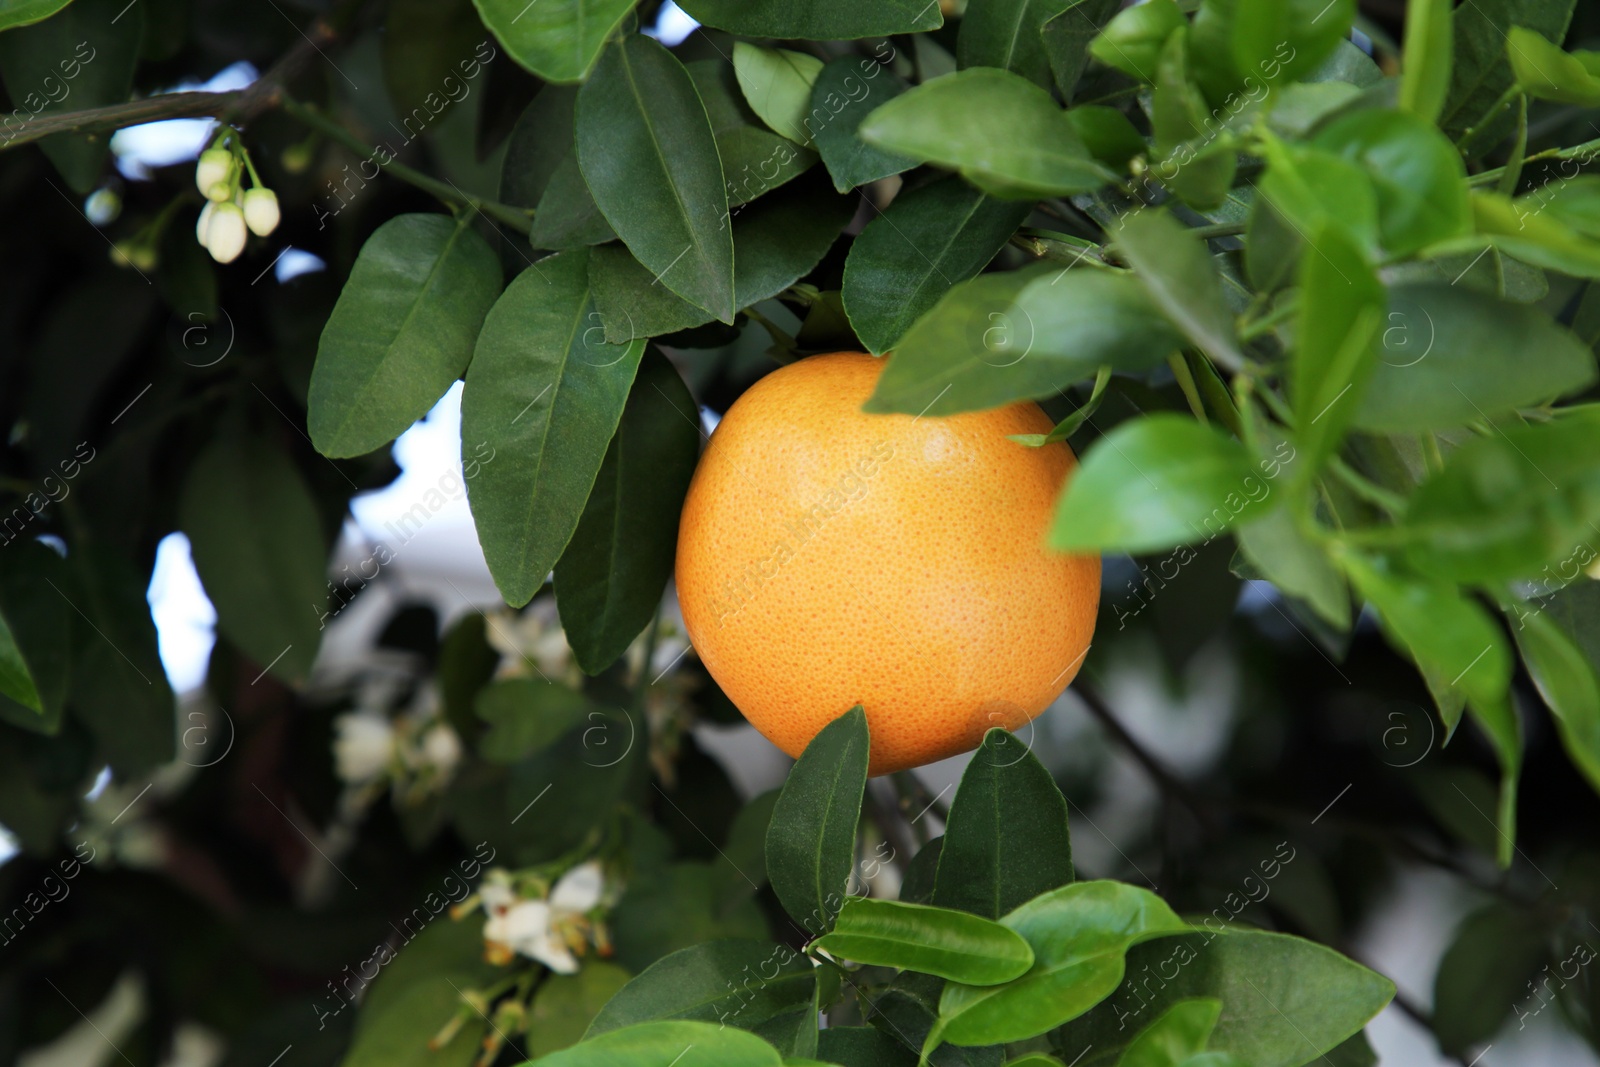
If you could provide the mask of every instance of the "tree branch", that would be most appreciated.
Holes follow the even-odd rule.
[[[1074,682],[1072,687],[1092,715],[1147,773],[1164,793],[1178,800],[1193,813],[1203,826],[1210,827],[1214,825],[1213,813],[1205,803],[1182,781],[1154,756],[1121,724],[1098,691],[1086,680],[1081,677]]]

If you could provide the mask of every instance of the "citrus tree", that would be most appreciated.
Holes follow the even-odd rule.
[[[1363,1030],[1397,992],[1351,948],[1396,872],[1429,866],[1470,899],[1426,1003],[1394,1002],[1461,1060],[1548,1005],[1580,1039],[1600,1041],[1593,949],[1600,776],[1599,471],[1600,179],[1591,176],[1600,64],[1574,0],[1420,0],[1363,15],[1353,0],[684,1],[699,28],[680,43],[656,3],[582,0],[226,5],[170,0],[0,1],[5,299],[0,325],[0,819],[23,854],[0,868],[0,1047],[9,1057],[87,1022],[127,1062],[154,1062],[193,1025],[222,1038],[227,1064],[555,1065],[1254,1067],[1377,1062]],[[453,593],[390,612],[376,659],[353,665],[330,636],[407,570],[411,539],[463,492],[502,606]],[[1220,750],[1178,772],[1107,696],[1122,664],[1175,690],[1212,662],[1236,674]],[[395,477],[389,446],[460,382],[460,463],[371,545],[331,558],[354,497]],[[202,692],[177,702],[144,593],[162,538],[185,534],[219,631]],[[1105,787],[1102,752],[1031,724],[1076,674],[1072,699],[1163,798],[1119,844],[1083,813]],[[742,714],[797,758],[779,787],[750,796],[705,745]],[[145,162],[112,132],[176,117],[209,121],[180,163]],[[133,980],[139,1007],[112,1039],[84,1014]],[[972,748],[957,785],[941,793],[908,768]],[[919,626],[942,612],[979,636],[936,647]],[[853,581],[891,610],[863,622]],[[257,73],[195,88],[239,60]]]

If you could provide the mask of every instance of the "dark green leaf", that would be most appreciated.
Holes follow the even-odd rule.
[[[1494,1035],[1519,1001],[1526,997],[1529,980],[1537,975],[1539,964],[1545,955],[1545,936],[1530,915],[1497,901],[1466,916],[1456,929],[1454,939],[1441,958],[1434,985],[1434,1027],[1442,1052],[1457,1056]]]
[[[944,23],[940,7],[921,0],[880,0],[868,5],[849,0],[690,0],[682,8],[701,24],[744,36],[786,39],[823,40],[854,39],[937,29]]]
[[[634,0],[540,0],[536,4],[520,0],[473,0],[483,20],[517,63],[545,80],[553,82],[577,82],[586,79],[611,34],[634,5]]]
[[[993,986],[1024,975],[1033,963],[1033,951],[1018,933],[997,923],[966,912],[927,905],[853,897],[846,900],[832,930],[812,944],[833,956],[862,963],[914,971],[977,986]]]
[[[575,151],[570,151],[557,164],[538,200],[530,240],[535,249],[566,250],[601,244],[614,240],[617,235],[598,207],[580,169]]]
[[[1218,926],[1210,919],[1207,931],[1136,946],[1128,955],[1128,981],[1113,996],[1061,1032],[1061,1047],[1094,1047],[1077,1067],[1110,1067],[1140,1027],[1180,1000],[1195,997],[1218,998],[1224,1007],[1207,1045],[1211,1050],[1231,1053],[1252,1067],[1298,1067],[1315,1062],[1359,1030],[1391,1000],[1395,988],[1389,980],[1319,944],[1282,934]]]
[[[1154,83],[1161,54],[1170,36],[1187,27],[1187,21],[1174,0],[1148,0],[1148,2],[1125,8],[1111,20],[1089,46],[1089,53],[1096,59],[1144,82]]]
[[[716,940],[680,950],[658,960],[634,978],[604,1006],[588,1028],[587,1038],[645,1021],[668,1019],[696,1020],[751,1029],[810,1002],[815,981],[812,964],[804,955],[782,945],[750,940]]]
[[[917,1055],[877,1027],[828,1027],[819,1034],[818,1055],[827,1062],[848,1067],[917,1067]]]
[[[774,1047],[759,1037],[740,1029],[687,1020],[666,1020],[641,1023],[607,1032],[532,1062],[540,1067],[670,1067],[681,1060],[682,1067],[782,1067],[782,1058]]]
[[[851,325],[869,351],[878,355],[893,347],[917,319],[934,306],[953,285],[975,275],[990,262],[1029,213],[1028,205],[993,199],[955,178],[947,178],[900,195],[881,216],[868,223],[853,243],[844,270],[842,297]]]
[[[1513,635],[1530,677],[1553,714],[1565,749],[1569,757],[1596,790],[1600,792],[1600,678],[1573,639],[1548,612],[1517,612]]]
[[[538,206],[559,165],[571,155],[574,142],[576,87],[545,86],[526,107],[509,134],[500,178],[499,199],[504,203],[527,208]],[[536,214],[535,225],[541,220]]]
[[[1074,883],[1036,898],[1005,916],[1001,924],[1019,933],[1034,950],[1035,962],[1025,975],[1002,986],[980,987],[949,983],[940,998],[938,1034],[955,1045],[979,1045],[1023,1040],[1043,1033],[1084,1013],[1116,989],[1122,980],[1126,950],[1141,941],[1187,931],[1189,927],[1154,893],[1110,880]]]
[[[390,219],[366,241],[323,331],[309,391],[307,423],[314,444],[325,456],[346,457],[361,455],[388,444],[427,412],[467,368],[482,320],[499,294],[502,279],[497,256],[467,222],[440,215],[408,214]]]
[[[917,160],[876,148],[862,141],[857,132],[862,120],[879,105],[906,92],[907,84],[890,70],[869,59],[838,58],[825,65],[814,82],[807,128],[837,191],[842,192],[915,167]]]
[[[0,545],[0,620],[5,626],[11,670],[21,669],[25,686],[13,681],[0,698],[0,719],[30,730],[52,735],[59,731],[70,679],[71,631],[76,614],[63,594],[72,584],[65,561],[52,549],[35,540]]]
[[[495,829],[508,835],[515,843],[509,866],[529,866],[550,862],[583,846],[595,829],[614,817],[614,808],[631,785],[636,784],[648,752],[643,725],[636,715],[619,708],[604,710],[596,708],[586,712],[583,723],[572,728],[555,741],[509,768],[501,825]]]
[[[1118,1067],[1177,1067],[1188,1062],[1190,1057],[1203,1051],[1223,1009],[1220,999],[1201,997],[1178,1000],[1142,1029],[1129,1045],[1118,1062]]]
[[[580,667],[590,674],[599,673],[622,655],[660,607],[662,595],[673,568],[679,513],[699,455],[700,431],[697,405],[675,368],[659,351],[649,350],[642,361],[626,405],[573,537],[554,569],[556,594],[565,636]]]
[[[1185,415],[1162,414],[1126,421],[1090,448],[1059,501],[1049,537],[1050,547],[1066,551],[1142,553],[1212,539],[1267,495],[1243,445]]]
[[[1465,233],[1472,222],[1466,183],[1466,172],[1458,152],[1429,121],[1408,112],[1372,109],[1355,110],[1321,128],[1310,143],[1366,169],[1376,193],[1380,240],[1392,254],[1403,255]]]
[[[1176,331],[1159,315],[1142,287],[1131,276],[1090,269],[1042,267],[1026,271],[982,275],[950,290],[901,340],[864,410],[940,416],[994,407],[1021,399],[1042,399],[1106,366],[1127,371],[1143,371],[1160,364],[1183,343]]]
[[[199,454],[188,476],[179,505],[179,524],[191,542],[195,567],[217,612],[219,628],[246,656],[288,682],[305,681],[319,646],[327,609],[327,552],[313,495],[291,458],[270,438],[228,435],[218,439]]]
[[[1390,289],[1387,323],[1381,338],[1378,365],[1357,413],[1355,427],[1386,432],[1412,432],[1453,428],[1481,419],[1492,419],[1585,387],[1596,379],[1594,356],[1573,334],[1536,308],[1504,301],[1442,282],[1397,285]]]
[[[586,252],[564,252],[531,266],[513,281],[486,317],[468,373],[462,400],[462,441],[488,444],[494,455],[468,483],[468,496],[486,560],[503,596],[516,607],[528,602],[544,582],[575,529],[620,417],[644,348],[642,340],[626,346],[606,344],[592,308],[586,273]]]
[[[129,98],[143,34],[145,5],[129,5],[123,0],[76,0],[53,17],[46,18],[50,8],[43,4],[26,4],[17,23],[0,14],[0,27],[35,22],[0,35],[0,72],[15,111],[6,122],[6,133],[12,133],[12,120],[21,115],[49,117],[61,113],[123,103]],[[85,196],[99,183],[112,131],[85,134],[59,133],[37,142],[74,193]]]
[[[724,173],[730,207],[736,207],[756,199],[807,170],[818,160],[814,152],[768,129],[745,100],[732,64],[720,59],[694,61],[686,65],[707,112]],[[815,135],[819,117],[814,112],[805,119],[805,133]],[[734,256],[737,276],[738,256]]]
[[[770,936],[768,919],[754,900],[746,898],[732,904],[718,899],[712,870],[702,862],[679,862],[651,872],[648,880],[634,881],[608,922],[621,964],[640,971],[672,952],[723,939],[752,939],[764,941]]]
[[[28,664],[2,611],[0,611],[0,694],[27,707],[43,716],[44,705]]]
[[[1068,0],[1059,14],[1047,19],[1042,28],[1043,45],[1056,87],[1070,104],[1082,75],[1090,64],[1089,44],[1119,10],[1118,0]]]
[[[808,123],[811,107],[812,88],[823,64],[817,57],[786,49],[761,47],[740,41],[735,43],[732,61],[738,82],[746,102],[770,129],[796,144],[810,146],[811,138]]]
[[[1091,156],[1066,115],[1044,89],[1011,72],[979,67],[957,72],[918,86],[876,108],[859,127],[860,137],[871,145],[959,171],[968,181],[994,195],[1024,200],[1094,191],[1113,176]],[[1005,114],[1006,123],[995,123],[995,114]]]
[[[1038,895],[1074,881],[1066,800],[1043,765],[1016,737],[1000,729],[990,729],[965,770],[950,809],[932,902],[942,907],[955,908],[996,919]]]
[[[791,771],[776,804],[766,838],[767,871],[775,894],[791,916],[813,937],[827,931],[842,905],[853,864],[855,835],[866,783],[870,741],[865,713],[858,705],[822,729],[806,748]]]
[[[1311,235],[1312,254],[1302,256],[1300,272],[1300,300],[1294,352],[1290,366],[1289,395],[1295,419],[1297,441],[1307,454],[1300,470],[1307,478],[1336,450],[1346,430],[1354,420],[1374,369],[1386,298],[1385,290],[1360,250],[1340,230],[1329,226]]]
[[[630,973],[617,965],[601,961],[585,962],[576,975],[552,975],[540,984],[530,1005],[525,1051],[531,1057],[537,1057],[575,1044],[583,1038],[591,1021],[630,981]]]
[[[757,796],[739,810],[729,830],[727,840],[719,850],[712,869],[712,879],[719,904],[730,905],[756,894],[766,882],[765,839],[780,790],[775,788]]]
[[[1116,243],[1159,308],[1208,356],[1225,367],[1237,367],[1242,361],[1234,331],[1233,319],[1222,294],[1221,283],[1205,244],[1164,211],[1146,210],[1126,217],[1122,228],[1116,231]]]
[[[986,66],[1012,71],[1048,89],[1052,86],[1052,73],[1042,37],[1043,25],[1082,0],[969,0],[961,20],[957,43],[957,59],[961,67]]]
[[[649,38],[631,34],[607,50],[578,96],[576,133],[577,157],[583,177],[603,215],[637,258],[669,288],[724,322],[733,321],[733,250],[722,167],[707,114],[688,73],[671,53]]]
[[[1453,0],[1408,0],[1405,24],[1399,106],[1431,124],[1437,121],[1450,91],[1454,42],[1453,27]]]
[[[478,752],[485,759],[494,763],[513,764],[546,749],[570,731],[585,723],[594,707],[584,695],[573,689],[538,678],[506,678],[483,687],[477,694],[474,704],[476,716],[489,727],[479,741]]]
[[[1459,140],[1467,129],[1484,126],[1490,134],[1475,139],[1478,154],[1493,147],[1510,129],[1509,113],[1490,114],[1491,108],[1514,81],[1507,55],[1507,36],[1512,25],[1533,29],[1552,41],[1564,40],[1576,0],[1477,0],[1461,6],[1454,16],[1454,44],[1450,90],[1438,125],[1451,140]]]
[[[404,120],[420,110],[425,125],[449,110],[455,101],[467,99],[465,94],[458,96],[464,86],[470,94],[471,83],[482,70],[482,59],[493,54],[471,0],[395,0],[388,5],[381,40],[381,57],[384,82],[395,111]],[[481,41],[482,50],[474,54]]]
[[[481,1037],[488,1029],[488,1022],[476,1015],[465,1021],[451,1039],[436,1050],[429,1043],[459,1009],[463,975],[442,972],[410,984],[381,1010],[363,1011],[359,1029],[340,1067],[468,1067],[479,1055]]]

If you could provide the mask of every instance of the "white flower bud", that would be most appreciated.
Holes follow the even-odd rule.
[[[243,196],[243,212],[250,231],[259,236],[267,236],[276,228],[280,220],[280,212],[276,195],[272,190],[257,186],[245,192]]]
[[[360,784],[375,778],[387,768],[395,752],[396,740],[394,729],[389,720],[379,713],[360,711],[341,715],[334,722],[336,737],[332,745],[338,776],[347,783]]]
[[[196,183],[199,191],[211,201],[218,202],[228,200],[232,195],[232,188],[237,165],[233,153],[226,148],[211,148],[201,153],[196,170]]]
[[[243,250],[247,235],[247,229],[244,214],[239,205],[232,202],[210,203],[202,211],[200,220],[197,226],[197,235],[201,243],[216,261],[226,264],[233,261]]]

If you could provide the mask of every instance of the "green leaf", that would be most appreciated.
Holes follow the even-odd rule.
[[[488,444],[494,455],[468,483],[468,497],[487,563],[503,596],[516,607],[527,603],[540,588],[574,532],[622,412],[645,345],[640,340],[626,346],[606,344],[593,315],[583,252],[565,252],[540,261],[514,279],[486,317],[466,379],[462,402],[462,440]]]
[[[1529,675],[1554,717],[1564,747],[1570,759],[1596,790],[1600,792],[1600,678],[1573,639],[1547,612],[1518,612],[1513,636]]]
[[[1102,105],[1084,104],[1068,110],[1067,115],[1092,155],[1113,169],[1124,170],[1131,159],[1148,151],[1145,140],[1122,111]]]
[[[1297,80],[1315,68],[1349,35],[1357,10],[1356,0],[1235,0],[1232,24],[1232,60],[1242,78],[1287,82]]]
[[[938,1034],[955,1045],[977,1045],[1027,1040],[1077,1017],[1114,991],[1122,980],[1126,950],[1141,941],[1189,930],[1160,898],[1145,890],[1118,882],[1090,881],[1071,884],[1031,900],[1002,918],[1001,924],[1021,934],[1034,950],[1035,962],[1024,976],[1001,986],[981,987],[949,983],[940,997]]]
[[[1070,383],[1090,377],[1103,365],[1131,372],[1159,366],[1183,341],[1159,314],[1138,282],[1130,276],[1083,269],[1040,267],[1023,271],[982,275],[952,288],[900,341],[864,410],[940,416],[994,407],[1017,400],[1049,397]]]
[[[837,191],[842,192],[912,168],[917,160],[873,147],[862,140],[857,131],[862,122],[878,105],[905,92],[908,84],[895,73],[871,60],[840,57],[826,64],[816,76],[812,90],[807,128]]]
[[[1554,198],[1555,210],[1547,212],[1543,188],[1515,201],[1493,192],[1476,192],[1471,199],[1478,236],[1453,242],[1441,248],[1439,252],[1475,252],[1485,243],[1528,264],[1581,278],[1600,279],[1600,245],[1589,232],[1589,222],[1574,209],[1580,205],[1565,202],[1565,197]]]
[[[1528,982],[1538,976],[1540,963],[1546,956],[1547,936],[1531,915],[1497,900],[1466,916],[1457,927],[1452,941],[1441,958],[1433,990],[1434,1028],[1442,1052],[1460,1057],[1469,1048],[1494,1036],[1519,1002],[1528,996]]]
[[[1263,148],[1269,167],[1258,183],[1261,196],[1299,240],[1308,240],[1308,235],[1332,226],[1340,228],[1362,248],[1375,249],[1378,243],[1378,201],[1371,179],[1360,167],[1331,152],[1302,144],[1287,144],[1268,137]]]
[[[951,806],[931,903],[996,919],[1035,897],[1074,881],[1067,803],[1048,771],[1020,740],[1003,730],[991,728],[967,766]]]
[[[1449,454],[1443,469],[1423,482],[1412,496],[1398,532],[1407,540],[1406,561],[1421,574],[1465,584],[1489,584],[1534,577],[1548,564],[1560,562],[1589,537],[1600,520],[1600,474],[1592,459],[1600,450],[1600,413],[1586,409],[1550,423],[1507,427],[1494,436],[1471,439]]]
[[[1094,1047],[1077,1067],[1109,1067],[1141,1027],[1184,998],[1202,997],[1219,999],[1224,1007],[1206,1047],[1213,1051],[1230,1053],[1251,1067],[1298,1067],[1315,1062],[1357,1032],[1391,1000],[1395,988],[1389,980],[1317,943],[1282,934],[1223,926],[1208,920],[1206,931],[1136,946],[1128,955],[1128,981],[1111,997],[1063,1030],[1058,1039],[1062,1048]]]
[[[499,186],[499,199],[504,203],[527,208],[536,207],[546,191],[558,166],[572,156],[575,122],[576,86],[544,86],[524,109],[508,137]],[[536,228],[542,219],[536,213],[534,221]]]
[[[1507,36],[1514,25],[1537,31],[1550,41],[1564,40],[1576,0],[1478,0],[1460,6],[1454,17],[1454,44],[1450,91],[1438,125],[1451,140],[1459,140],[1467,129],[1483,126],[1489,135],[1476,138],[1476,155],[1489,150],[1508,133],[1512,122],[1508,111],[1490,115],[1491,110],[1514,81],[1507,55]]]
[[[1298,442],[1307,454],[1300,468],[1301,477],[1310,477],[1337,448],[1357,412],[1376,364],[1376,347],[1386,305],[1386,292],[1362,253],[1340,230],[1329,226],[1313,234],[1310,242],[1315,252],[1302,257],[1300,272],[1300,304],[1289,376],[1289,393]]]
[[[1408,0],[1405,22],[1402,62],[1402,75],[1398,106],[1429,123],[1436,123],[1443,109],[1451,86],[1453,39],[1453,0]]]
[[[1273,508],[1260,517],[1236,526],[1235,536],[1244,555],[1262,576],[1288,595],[1304,600],[1326,621],[1341,631],[1349,630],[1351,622],[1350,597],[1342,574],[1333,564],[1322,547],[1309,539],[1297,525],[1290,506]]]
[[[809,1003],[815,981],[810,959],[785,946],[754,940],[716,940],[681,949],[656,961],[625,985],[597,1014],[585,1035],[586,1039],[641,1022],[668,1019],[700,1020],[749,1030]]]
[[[733,226],[735,253],[735,303],[741,309],[775,296],[815,268],[854,214],[855,201],[831,192],[825,181],[808,178],[777,195],[764,198],[735,212]],[[622,247],[603,246],[590,252],[589,277],[607,340],[613,343],[671,333],[712,321],[709,314],[672,293],[653,280],[650,272]]]
[[[1256,471],[1243,445],[1186,415],[1160,414],[1126,421],[1090,447],[1060,499],[1048,539],[1049,546],[1062,551],[1142,553],[1212,539],[1270,492]]]
[[[731,903],[719,895],[713,870],[703,862],[680,862],[652,872],[648,880],[635,880],[608,921],[621,964],[640,971],[672,952],[722,939],[766,939],[769,935],[769,922],[760,906],[747,896]],[[754,976],[752,972],[741,972],[739,983]],[[723,989],[739,989],[739,984],[728,985],[726,974]],[[785,1024],[793,1018],[780,1015],[774,1017]]]
[[[739,1029],[686,1020],[670,1020],[639,1023],[592,1037],[576,1045],[531,1061],[538,1067],[672,1067],[677,1064],[681,1067],[782,1067],[782,1058],[773,1046],[755,1035]]]
[[[616,234],[596,203],[580,169],[575,151],[570,151],[562,158],[551,175],[538,201],[529,241],[535,249],[567,250],[596,245],[615,240]]]
[[[454,220],[442,215],[408,214],[389,219],[366,241],[322,333],[308,397],[308,428],[317,450],[331,457],[361,456],[390,442],[424,416],[466,369],[483,319],[499,294],[502,274],[497,256],[464,219]]]
[[[469,69],[481,72],[484,55],[494,56],[484,37],[482,24],[470,0],[396,0],[387,5],[380,45],[383,80],[396,114],[408,118],[420,109],[429,122],[452,109],[454,104],[467,95],[455,96],[466,85],[468,93],[477,73],[468,76]]]
[[[878,107],[860,126],[859,134],[868,144],[959,171],[969,182],[998,197],[1028,200],[1094,191],[1113,177],[1088,151],[1072,124],[1046,90],[1010,72],[980,67],[953,73],[915,87]],[[1007,116],[1004,124],[993,121],[996,113]]]
[[[449,1022],[461,1006],[460,991],[467,989],[462,974],[437,974],[408,985],[392,1002],[375,1011],[363,1011],[354,1040],[339,1067],[469,1067],[481,1050],[481,1039],[490,1024],[480,1016],[473,1015],[437,1050],[430,1048],[430,1040]]]
[[[523,0],[474,0],[483,21],[516,62],[548,82],[581,82],[590,74],[605,44],[634,5],[634,0],[541,0],[531,4]]]
[[[997,923],[966,912],[927,905],[853,897],[846,900],[832,930],[812,944],[833,956],[862,963],[924,973],[975,986],[991,986],[1010,981],[1027,972],[1033,962],[1033,951],[1019,934]]]
[[[1012,71],[1048,89],[1052,86],[1052,72],[1041,34],[1045,23],[1083,0],[969,0],[961,20],[957,42],[957,59],[961,67],[992,67]]]
[[[576,134],[577,157],[583,177],[602,213],[634,255],[670,289],[725,322],[733,321],[733,250],[723,172],[709,120],[691,79],[677,59],[658,43],[636,34],[607,49],[578,96]]]
[[[922,0],[881,0],[867,5],[849,0],[690,0],[681,7],[700,24],[733,33],[753,37],[812,40],[841,40],[884,36],[936,29],[944,23],[939,4],[929,4]]]
[[[882,215],[868,223],[852,245],[844,269],[842,297],[852,327],[870,353],[881,354],[894,346],[918,318],[933,307],[953,285],[977,274],[992,260],[1032,209],[1027,205],[993,199],[955,178],[947,178],[899,195]]]
[[[565,637],[583,671],[596,675],[620,657],[660,608],[663,591],[672,573],[680,511],[699,456],[700,434],[698,407],[675,368],[658,350],[646,352],[617,428],[574,534],[554,569],[556,596]]]
[[[0,29],[19,26],[0,36],[0,73],[15,111],[10,118],[20,115],[43,117],[127,102],[144,34],[145,5],[128,6],[125,0],[77,0],[70,4],[23,3],[16,22],[0,12]],[[100,181],[113,130],[84,134],[60,133],[41,139],[37,144],[61,174],[70,190],[81,196],[89,194]],[[6,134],[13,129],[8,118]]]
[[[761,47],[738,40],[734,45],[732,62],[739,85],[748,104],[769,128],[793,142],[809,147],[812,139],[808,124],[813,86],[823,65],[821,59],[787,49]]]
[[[1144,82],[1153,83],[1163,49],[1171,35],[1187,27],[1187,20],[1173,0],[1148,0],[1141,4],[1125,8],[1111,20],[1089,46],[1089,53],[1098,60]]]
[[[859,705],[827,725],[810,742],[790,772],[777,801],[766,837],[767,872],[773,889],[786,911],[813,936],[826,932],[842,906],[854,859],[854,844],[867,774],[870,742],[866,715]]]
[[[583,1038],[591,1021],[630,981],[630,973],[617,965],[600,961],[585,962],[575,975],[551,975],[540,984],[530,1004],[524,1051],[534,1058],[574,1045]]]
[[[0,693],[40,714],[44,715],[44,706],[28,664],[4,615],[0,611]]]
[[[548,748],[569,732],[588,721],[595,706],[581,693],[565,686],[534,678],[505,678],[485,686],[476,695],[474,706],[476,716],[490,728],[479,739],[478,752],[484,759],[494,763],[513,764]]]
[[[827,1062],[852,1067],[917,1067],[917,1055],[882,1030],[871,1026],[830,1027],[820,1031],[818,1055]]]
[[[65,595],[73,583],[65,561],[54,550],[33,539],[0,545],[0,620],[7,632],[0,642],[10,646],[1,658],[14,673],[0,701],[0,719],[23,728],[54,736],[59,731],[70,682],[73,620],[78,617]]]
[[[1336,119],[1316,132],[1311,144],[1361,166],[1370,176],[1376,195],[1380,241],[1389,252],[1400,256],[1468,232],[1472,220],[1464,167],[1458,151],[1430,122],[1410,112],[1363,108]]]
[[[328,555],[315,500],[294,462],[271,438],[225,434],[202,451],[188,474],[179,503],[179,525],[190,540],[195,567],[217,612],[219,628],[247,657],[286,681],[297,684],[308,678],[326,620]]]
[[[37,22],[50,17],[67,6],[73,0],[0,0],[0,31]]]
[[[1356,416],[1356,428],[1385,432],[1414,432],[1454,428],[1477,420],[1493,419],[1589,386],[1596,378],[1594,355],[1568,330],[1552,321],[1543,311],[1441,282],[1396,285],[1390,289],[1388,314],[1375,371]]]
[[[1205,245],[1164,210],[1147,210],[1124,217],[1124,224],[1116,233],[1116,243],[1159,308],[1201,350],[1224,367],[1237,367],[1242,363],[1231,314],[1222,293],[1221,281]]]
[[[1222,1003],[1219,999],[1200,997],[1176,1001],[1145,1027],[1129,1045],[1118,1061],[1118,1067],[1177,1067],[1204,1050],[1221,1013]]]
[[[707,113],[723,169],[730,207],[736,207],[755,199],[793,179],[817,162],[816,154],[767,128],[745,100],[732,63],[721,59],[691,61],[686,65]],[[807,134],[816,134],[815,113],[808,117],[805,126]]]
[[[1537,32],[1520,26],[1512,26],[1506,38],[1507,54],[1516,83],[1532,97],[1588,108],[1600,106],[1600,55],[1589,51],[1569,54]]]
[[[1067,0],[1059,14],[1047,19],[1042,28],[1042,41],[1055,84],[1065,100],[1071,102],[1079,82],[1091,59],[1089,48],[1091,42],[1119,11],[1119,0]]]

